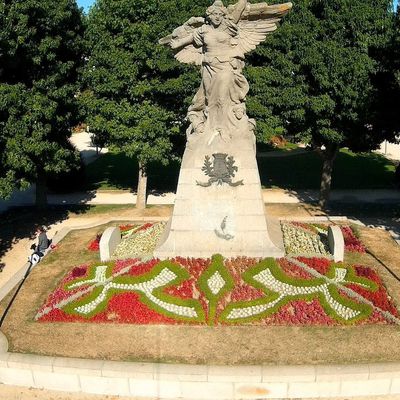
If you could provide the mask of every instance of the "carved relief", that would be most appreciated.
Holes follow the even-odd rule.
[[[196,181],[196,184],[203,187],[208,187],[215,183],[218,185],[225,183],[233,187],[243,185],[243,180],[232,182],[232,178],[234,178],[235,174],[238,170],[238,166],[234,166],[235,161],[233,157],[227,154],[223,153],[216,153],[212,155],[214,160],[212,162],[210,156],[205,156],[205,161],[202,170],[205,174],[211,178],[206,182],[202,182]]]

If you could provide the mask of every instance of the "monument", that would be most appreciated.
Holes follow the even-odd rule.
[[[277,23],[293,6],[289,3],[269,6],[265,3],[251,4],[244,0],[240,0],[234,5],[226,7],[218,0],[206,10],[206,18],[192,17],[170,35],[160,40],[161,44],[170,46],[175,51],[175,58],[181,62],[201,66],[201,84],[188,110],[187,119],[190,124],[187,130],[187,143],[182,162],[173,214],[154,256],[164,259],[173,256],[195,257],[208,257],[218,252],[226,257],[240,256],[259,257],[281,257],[285,253],[270,239],[256,158],[254,130],[257,122],[247,116],[245,101],[249,86],[243,73],[245,54],[255,49],[258,44],[265,40],[267,35],[277,29]]]

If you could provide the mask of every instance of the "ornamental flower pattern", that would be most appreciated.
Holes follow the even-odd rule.
[[[327,236],[328,236],[328,228],[329,224],[322,224],[295,222],[282,222],[281,225],[285,249],[287,254],[299,256],[321,256],[328,257],[330,256]],[[362,253],[366,253],[366,248],[358,238],[353,228],[349,226],[345,226],[339,225],[342,232],[346,251]]]
[[[276,260],[272,259],[261,260],[242,257],[227,260],[218,254],[209,259],[178,258],[161,262],[154,259],[144,262],[137,259],[76,267],[64,278],[60,285],[50,296],[47,302],[38,312],[35,319],[42,322],[63,321],[176,324],[181,323],[216,325],[225,324],[286,324],[329,325],[363,323],[400,324],[397,309],[389,298],[381,280],[376,272],[366,267],[332,263],[329,259],[299,257]]]

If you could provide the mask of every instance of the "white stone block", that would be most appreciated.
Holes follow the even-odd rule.
[[[100,257],[101,261],[106,261],[110,260],[117,246],[121,241],[121,233],[119,227],[110,227],[105,230],[100,240],[99,246],[100,250]]]
[[[80,378],[81,388],[83,392],[88,393],[107,395],[112,395],[127,396],[131,395],[129,383],[129,378],[106,377],[90,376],[81,375]]]
[[[391,379],[378,379],[376,380],[369,380],[343,381],[341,384],[341,396],[370,396],[385,395],[390,393]]]
[[[280,398],[286,398],[288,390],[288,384],[286,383],[234,383],[234,399],[248,399],[255,400],[259,399]]]
[[[367,380],[369,375],[369,367],[366,363],[365,365],[359,364],[361,365],[326,365],[316,366],[316,381],[330,381],[363,380]]]
[[[390,389],[390,394],[400,394],[400,377],[398,378],[396,378],[392,379],[392,381]]]
[[[240,146],[236,141],[216,145],[211,147],[204,143],[192,143],[186,148],[182,163],[171,227],[167,239],[161,242],[154,253],[154,257],[164,258],[177,256],[198,257],[209,257],[213,254],[220,253],[227,257],[246,256],[250,254],[259,257],[271,256],[276,257],[284,256],[284,252],[276,247],[269,239],[258,169],[252,142],[249,138],[245,138]],[[232,180],[233,184],[243,179],[243,185],[232,186],[225,182],[219,185],[215,182],[206,187],[196,184],[196,181],[207,184],[210,178],[202,170],[205,155],[209,155],[211,163],[215,165],[211,154],[222,153],[234,157],[235,165],[239,168]]]
[[[176,199],[174,207],[174,214],[177,216],[192,216],[193,214],[192,208],[193,204],[194,203],[190,200]]]
[[[176,381],[155,381],[157,386],[158,386],[159,396],[160,399],[175,399],[183,397],[181,385],[181,383]],[[202,385],[205,383],[201,383]]]
[[[195,184],[195,180],[194,173],[196,170],[185,168],[180,170],[179,178],[179,182],[183,184]]]
[[[342,232],[339,226],[335,225],[332,225],[328,227],[328,240],[330,252],[333,254],[334,260],[336,262],[343,261],[344,259],[344,240]]]
[[[193,231],[196,227],[196,225],[194,221],[194,218],[190,216],[180,216],[176,215],[172,221],[171,226],[171,230],[184,231]]]
[[[290,382],[288,390],[288,397],[295,398],[305,398],[309,397],[313,398],[326,397],[332,397],[339,396],[340,392],[340,382]]]
[[[237,199],[235,207],[235,211],[240,212],[240,215],[247,216],[257,215],[257,216],[261,215],[262,211],[264,211],[264,204],[261,198],[259,199],[252,200],[246,199]],[[265,215],[263,214],[263,215],[265,219]]]
[[[258,170],[253,168],[249,169],[241,168],[239,171],[235,176],[234,180],[243,180],[244,185],[245,184],[255,184],[260,185],[260,179],[259,175]]]
[[[262,194],[261,190],[260,185],[254,184],[248,184],[250,185],[241,186],[235,189],[237,189],[236,195],[238,199],[249,200],[262,198]]]
[[[262,382],[314,382],[316,374],[315,367],[313,366],[278,366],[280,367],[272,366],[263,366],[262,377]]]
[[[178,187],[176,197],[176,199],[182,199],[184,200],[191,197],[195,195],[194,191],[195,193],[196,186],[192,184],[180,184]]]
[[[167,381],[184,381],[203,382],[207,381],[207,366],[203,365],[195,365],[173,364],[156,364],[155,378],[156,380]]]
[[[74,358],[58,357],[54,360],[53,368],[54,372],[72,374],[77,373],[81,374],[88,375],[100,376],[104,362],[103,360],[95,360]]]
[[[266,222],[265,215],[256,215],[246,216],[238,215],[235,219],[235,223],[237,231],[248,231],[246,232],[266,230],[267,226]]]
[[[181,396],[185,399],[202,400],[206,399],[219,400],[231,400],[233,397],[233,384],[225,382],[181,382]]]
[[[20,369],[12,368],[0,367],[0,383],[18,386],[30,387],[35,386],[33,378],[32,371],[28,369]]]
[[[29,354],[11,353],[8,359],[8,364],[7,364],[9,368],[15,368],[26,369],[39,370],[53,372],[53,364],[56,357],[42,356]]]
[[[262,366],[209,366],[208,371],[208,381],[211,382],[262,382]]]
[[[50,390],[55,390],[75,392],[80,392],[81,388],[79,380],[79,376],[76,374],[71,374],[53,373],[45,371],[35,371],[34,369],[33,373],[34,385],[32,386],[39,388],[44,388]]]
[[[139,398],[143,397],[148,398],[160,398],[159,393],[159,385],[157,381],[152,379],[151,380],[141,379],[129,379],[130,391],[131,395]]]
[[[148,363],[131,363],[127,362],[105,361],[102,368],[101,374],[105,377],[135,378],[137,379],[152,380],[154,377],[154,372],[156,368],[156,364]]]
[[[394,378],[398,378],[400,381],[400,364],[398,363],[379,363],[375,364],[370,364],[369,367],[369,379],[377,379]]]

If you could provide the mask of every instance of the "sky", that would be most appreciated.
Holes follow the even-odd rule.
[[[89,8],[95,1],[96,0],[77,0],[78,5],[79,7],[83,7],[85,10],[87,12]]]
[[[96,0],[77,0],[77,2],[79,6],[84,8],[86,12],[87,12],[89,8],[95,1]],[[394,5],[396,9],[399,0],[394,0]]]

